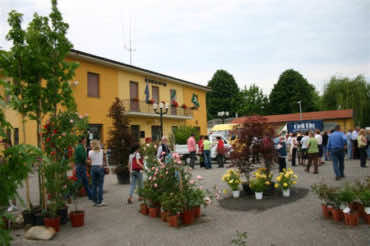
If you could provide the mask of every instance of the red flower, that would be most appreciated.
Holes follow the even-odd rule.
[[[46,137],[46,142],[50,142],[51,140],[51,138],[49,136],[47,139]]]
[[[172,100],[172,101],[171,105],[175,107],[178,107],[178,104],[176,100]]]
[[[182,107],[184,109],[188,108],[187,107],[186,104],[182,104],[181,108]]]
[[[53,132],[54,132],[55,135],[57,132],[56,128]]]
[[[51,154],[52,155],[56,155],[56,151],[52,151]]]
[[[44,125],[44,129],[48,129],[48,125],[46,125],[48,124]]]

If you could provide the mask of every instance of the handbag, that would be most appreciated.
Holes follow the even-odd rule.
[[[104,174],[107,175],[111,172],[110,171],[109,167],[104,167]]]

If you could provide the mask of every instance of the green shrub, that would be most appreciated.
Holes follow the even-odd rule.
[[[199,138],[199,136],[200,134],[198,129],[194,127],[188,126],[179,126],[176,130],[175,128],[173,135],[174,133],[175,143],[178,144],[186,144],[187,142],[187,140],[191,135],[193,133],[197,141]]]

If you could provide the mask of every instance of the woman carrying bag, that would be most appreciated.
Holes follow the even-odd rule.
[[[101,207],[106,205],[103,201],[103,190],[105,170],[106,162],[105,164],[104,152],[101,148],[100,146],[100,142],[97,140],[92,140],[91,143],[91,149],[88,154],[89,159],[88,161],[91,166],[92,192],[91,190],[92,200],[94,202],[94,206]]]
[[[139,144],[135,144],[132,149],[131,153],[129,157],[129,164],[128,162],[130,173],[130,188],[128,202],[130,204],[132,204],[133,200],[133,194],[137,185],[140,189],[142,187],[143,181],[142,170],[144,169],[144,165],[141,157],[139,152],[140,146]]]

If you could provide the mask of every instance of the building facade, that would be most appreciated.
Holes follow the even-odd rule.
[[[126,112],[129,119],[132,132],[142,143],[146,137],[159,141],[160,131],[160,116],[154,112],[153,103],[165,103],[169,106],[168,112],[163,119],[163,133],[166,137],[172,134],[173,129],[181,125],[189,125],[197,128],[201,134],[207,134],[206,92],[210,89],[204,86],[134,66],[75,50],[71,50],[66,60],[80,63],[71,84],[77,106],[77,111],[82,115],[89,115],[89,138],[100,139],[104,144],[108,139],[108,135],[112,125],[112,119],[108,117],[109,109],[116,97],[123,100]],[[14,129],[12,136],[13,141],[23,141],[22,136],[22,120],[19,114],[11,110],[7,110],[6,114]],[[32,121],[28,120],[26,124],[26,143],[36,144],[36,124]]]

